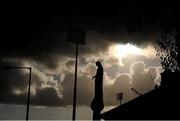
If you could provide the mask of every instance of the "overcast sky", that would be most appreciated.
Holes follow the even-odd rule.
[[[5,37],[0,45],[1,52],[0,57],[0,66],[6,65],[17,66],[29,66],[33,67],[32,73],[31,98],[31,104],[38,106],[51,106],[64,108],[64,111],[68,109],[67,106],[71,106],[72,102],[74,77],[75,44],[66,41],[66,27],[69,26],[79,27],[86,30],[86,45],[80,45],[79,51],[78,72],[77,95],[77,102],[78,106],[84,106],[88,108],[94,96],[94,81],[90,79],[93,77],[96,72],[95,61],[100,60],[104,68],[104,80],[103,84],[104,96],[104,104],[107,106],[116,106],[119,104],[116,98],[116,94],[120,92],[124,92],[124,98],[123,103],[127,102],[138,96],[130,88],[134,88],[142,94],[154,89],[155,84],[159,85],[161,69],[161,65],[158,58],[156,56],[156,52],[153,45],[156,38],[158,37],[160,28],[160,17],[167,9],[167,3],[159,1],[157,2],[138,2],[132,1],[130,2],[121,2],[117,4],[108,3],[104,4],[98,3],[84,3],[83,5],[75,3],[67,4],[69,3],[53,4],[46,3],[36,4],[10,5],[5,7],[4,17],[3,20],[4,24],[3,28],[5,33]],[[28,79],[28,70],[6,70],[0,69],[0,102],[3,104],[11,104],[15,105],[20,104],[26,104],[26,99]],[[130,34],[128,31],[128,26],[132,21],[136,23],[136,32]],[[60,76],[60,82],[53,80],[53,78],[46,75],[47,74],[55,74]],[[174,5],[172,2],[168,5]]]

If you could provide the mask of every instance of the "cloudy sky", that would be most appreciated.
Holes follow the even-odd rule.
[[[68,111],[68,115],[52,115],[47,119],[71,119],[71,112],[73,92],[75,55],[75,46],[72,42],[67,42],[66,35],[66,27],[71,26],[80,27],[86,30],[86,45],[80,45],[79,49],[78,72],[77,94],[78,116],[79,119],[91,119],[92,112],[89,107],[94,95],[94,82],[91,78],[95,75],[96,71],[95,61],[100,60],[104,68],[104,79],[103,83],[104,99],[105,106],[118,106],[119,103],[116,99],[116,94],[120,92],[124,93],[123,104],[139,96],[130,89],[134,88],[139,92],[143,94],[153,90],[155,85],[159,85],[160,80],[161,66],[159,60],[156,56],[156,51],[154,48],[154,40],[159,36],[158,15],[162,14],[167,7],[166,3],[157,2],[143,3],[130,1],[130,3],[126,2],[122,2],[117,4],[85,3],[82,5],[75,3],[67,4],[69,3],[53,4],[46,3],[36,4],[30,4],[24,3],[23,7],[21,4],[14,5],[14,4],[6,6],[3,20],[4,24],[3,28],[5,33],[3,36],[5,37],[0,45],[1,52],[0,57],[0,66],[8,65],[15,66],[32,66],[32,74],[31,97],[32,113],[37,111],[38,116],[33,115],[31,119],[44,119],[43,114],[51,112],[63,114]],[[23,119],[25,114],[20,113],[21,116],[12,112],[16,111],[23,112],[24,108],[20,106],[26,105],[26,100],[29,70],[6,70],[0,69],[0,112],[4,111],[4,109],[10,109],[3,115],[1,113],[0,118],[5,119],[15,119]],[[128,24],[135,22],[136,33],[132,33],[128,31]],[[60,76],[60,82],[56,81],[50,76],[46,74],[54,74]],[[9,110],[13,110],[10,114]]]

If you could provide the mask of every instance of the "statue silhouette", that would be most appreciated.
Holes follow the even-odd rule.
[[[97,60],[96,65],[98,68],[95,76],[92,77],[93,80],[95,77],[95,95],[93,101],[91,103],[91,108],[93,111],[93,120],[100,120],[100,113],[103,109],[104,108],[103,99],[103,68],[100,62],[98,61]]]

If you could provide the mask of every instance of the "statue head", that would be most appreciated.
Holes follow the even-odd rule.
[[[102,66],[100,61],[96,61],[96,65],[97,67],[101,67]]]

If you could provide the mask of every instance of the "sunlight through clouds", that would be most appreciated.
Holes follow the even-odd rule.
[[[110,55],[118,59],[119,60],[119,64],[122,66],[124,66],[124,64],[122,60],[123,59],[125,58],[133,55],[134,56],[145,56],[147,58],[155,58],[156,52],[154,48],[150,45],[146,46],[148,47],[142,48],[138,47],[135,45],[133,45],[128,43],[126,44],[114,44],[109,47],[108,51],[109,55]]]

